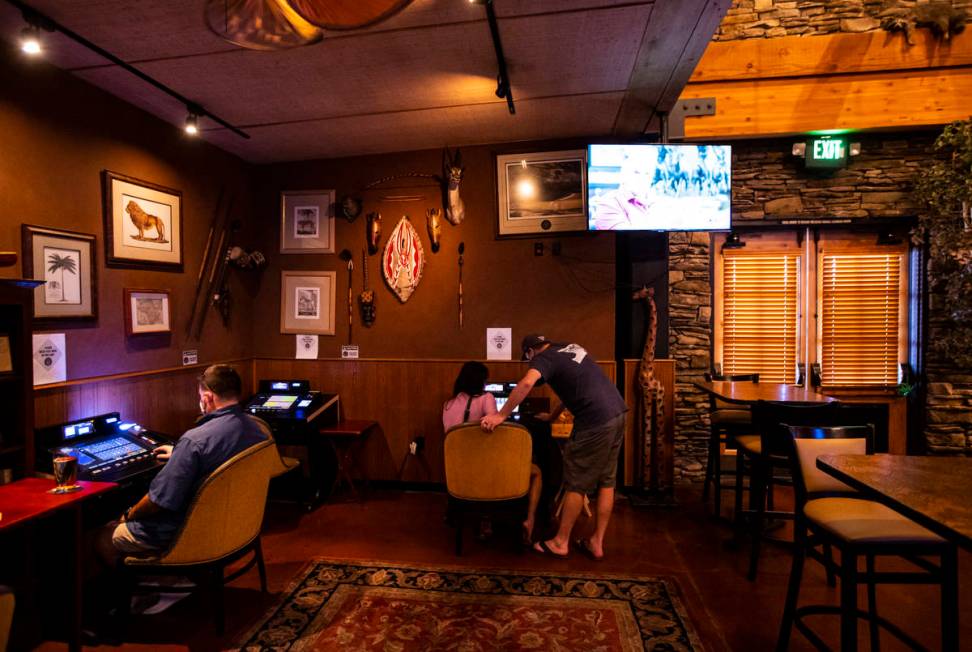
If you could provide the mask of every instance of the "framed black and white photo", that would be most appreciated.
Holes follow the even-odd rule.
[[[586,174],[587,170],[587,150],[568,150],[550,152],[497,155],[498,223],[498,235],[503,236],[532,235],[587,230]]]
[[[96,260],[95,235],[86,234],[26,224],[22,226],[23,272],[25,278],[41,280],[45,283],[35,288],[34,320],[78,320],[95,319],[97,314]]]
[[[106,262],[107,266],[152,269],[181,272],[183,268],[182,228],[183,224],[182,195],[180,191],[106,170],[103,174],[104,215],[106,248]]]
[[[285,191],[281,193],[281,220],[280,253],[335,253],[334,236],[335,231],[333,209],[335,198],[335,190],[312,190],[308,191]]]
[[[130,336],[148,334],[164,334],[171,333],[170,294],[168,290],[141,289],[126,289],[124,291],[124,311],[126,331],[126,335]]]
[[[281,271],[281,332],[295,334],[315,334],[334,335],[335,328],[336,271]]]

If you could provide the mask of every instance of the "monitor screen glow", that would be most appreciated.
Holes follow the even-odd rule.
[[[726,230],[730,229],[731,169],[731,147],[723,145],[648,144],[600,145],[589,145],[588,160],[588,230],[642,230],[665,231]]]

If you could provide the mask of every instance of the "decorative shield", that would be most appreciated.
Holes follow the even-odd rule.
[[[392,232],[385,246],[382,261],[382,269],[384,278],[389,287],[396,295],[402,303],[406,302],[414,291],[421,278],[425,263],[425,254],[417,232],[406,215],[402,217]]]

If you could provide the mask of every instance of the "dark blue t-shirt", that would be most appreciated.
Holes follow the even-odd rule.
[[[128,528],[135,538],[148,545],[163,548],[169,544],[184,521],[187,509],[198,488],[207,477],[228,459],[266,438],[255,422],[246,415],[237,403],[210,413],[201,418],[197,426],[183,434],[174,447],[170,459],[151,482],[148,494],[151,501],[163,509],[157,514],[129,522]]]
[[[626,411],[625,403],[614,384],[582,347],[576,344],[551,344],[547,349],[535,355],[530,364],[530,368],[537,370],[554,391],[565,406],[574,416],[575,427],[586,428],[600,425]]]

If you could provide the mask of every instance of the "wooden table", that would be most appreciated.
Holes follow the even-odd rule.
[[[107,482],[78,482],[84,489],[63,495],[46,493],[55,486],[55,481],[37,478],[26,478],[0,487],[0,534],[15,527],[28,524],[61,511],[71,511],[73,524],[71,530],[65,533],[65,539],[73,539],[73,581],[71,621],[68,636],[68,648],[72,651],[81,651],[81,621],[83,598],[82,510],[80,505],[86,500],[116,488],[118,484]]]
[[[972,490],[972,458],[910,456],[877,454],[873,455],[824,455],[817,458],[817,467],[858,490],[867,497],[883,503],[932,531],[972,552],[972,505],[968,497]]]
[[[693,384],[706,392],[726,402],[748,405],[752,405],[759,401],[767,401],[809,405],[835,402],[837,399],[818,393],[811,387],[786,384],[744,381],[698,381]]]

